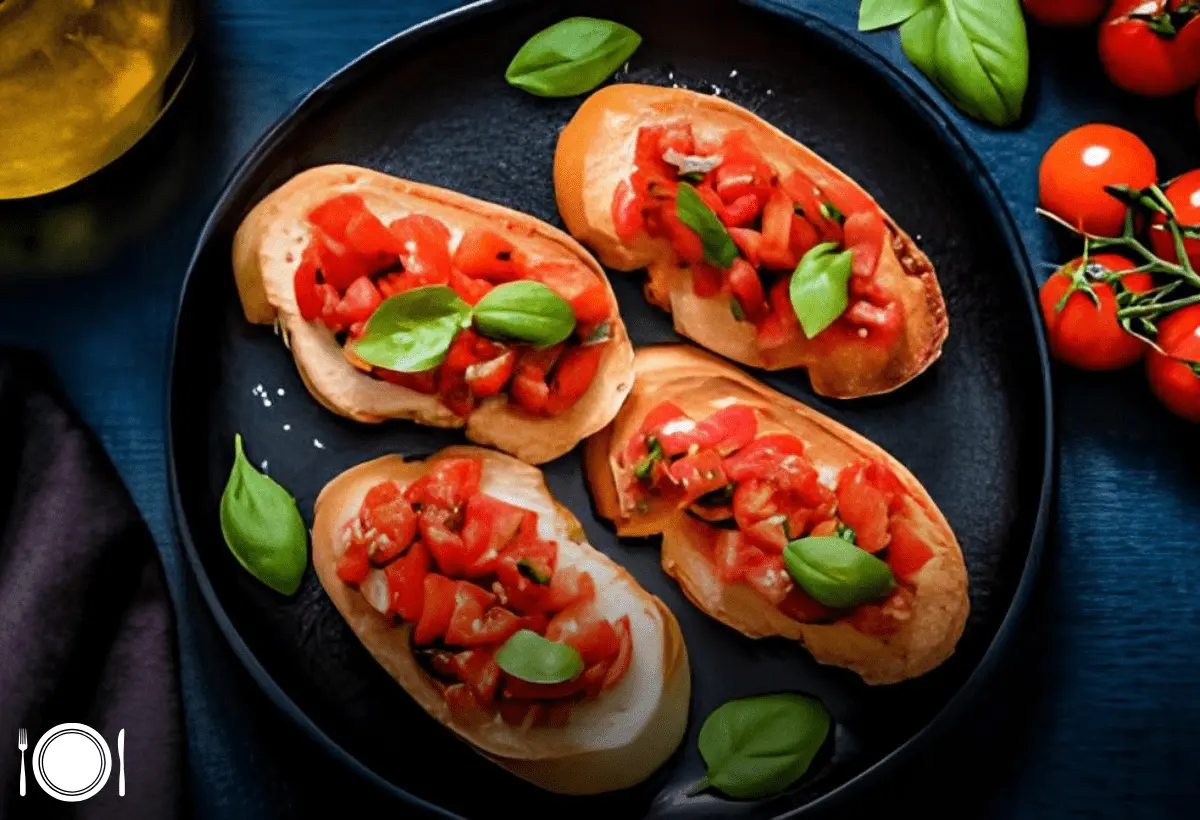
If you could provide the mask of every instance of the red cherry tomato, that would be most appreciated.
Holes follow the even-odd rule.
[[[1166,354],[1151,350],[1147,360],[1147,373],[1152,391],[1170,411],[1191,422],[1200,423],[1200,305],[1194,305],[1174,313],[1160,323],[1157,342]]]
[[[1042,25],[1058,27],[1080,27],[1090,25],[1100,20],[1108,6],[1110,0],[1022,0],[1028,15]]]
[[[1179,225],[1193,227],[1200,231],[1200,168],[1180,176],[1163,191],[1174,207]],[[1179,261],[1173,235],[1164,227],[1165,217],[1158,215],[1150,231],[1151,240],[1155,251],[1159,256],[1172,261]],[[1186,239],[1184,244],[1185,250],[1194,268],[1200,270],[1200,239]]]
[[[1115,0],[1100,29],[1099,42],[1100,58],[1106,72],[1114,84],[1126,91],[1146,97],[1165,97],[1181,93],[1200,82],[1200,14],[1178,10],[1189,7],[1191,0]]]
[[[1117,304],[1112,288],[1104,283],[1093,283],[1092,287],[1100,302],[1099,307],[1083,292],[1073,292],[1060,312],[1056,307],[1072,284],[1071,272],[1078,266],[1080,260],[1074,260],[1052,276],[1041,288],[1040,300],[1052,354],[1066,364],[1085,370],[1115,370],[1129,366],[1140,360],[1145,351],[1145,344],[1122,329],[1116,318]],[[1090,264],[1112,271],[1128,270],[1134,267],[1127,259],[1111,254],[1100,254],[1088,260]],[[1132,274],[1122,278],[1123,287],[1136,292],[1143,292],[1151,288],[1153,283],[1149,274]]]
[[[1122,231],[1126,213],[1125,205],[1104,190],[1106,186],[1124,184],[1136,189],[1146,188],[1157,180],[1156,159],[1144,142],[1132,133],[1112,125],[1090,124],[1075,129],[1060,137],[1045,154],[1039,170],[1039,196],[1042,207],[1078,229],[1097,236],[1118,236]]]

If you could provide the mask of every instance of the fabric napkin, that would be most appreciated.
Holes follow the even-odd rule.
[[[50,380],[44,362],[30,354],[0,350],[0,818],[69,818],[73,820],[104,820],[121,817],[166,820],[183,816],[184,738],[173,615],[161,565],[148,530],[105,453]],[[63,723],[82,723],[100,734],[111,751],[111,774],[99,792],[85,800],[67,803],[47,796],[34,777],[34,750],[39,737]],[[23,726],[29,735],[25,752],[26,796],[19,796],[20,758],[17,733]],[[125,797],[118,796],[118,732],[124,728]]]

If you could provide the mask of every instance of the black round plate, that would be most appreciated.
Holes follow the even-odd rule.
[[[332,754],[396,794],[454,816],[485,817],[499,805],[519,806],[523,817],[772,818],[790,816],[871,782],[865,776],[945,719],[981,677],[1018,612],[1037,565],[1051,477],[1048,369],[1026,260],[1009,217],[980,164],[914,85],[825,24],[796,12],[778,15],[730,2],[572,2],[549,4],[518,2],[476,5],[401,35],[357,60],[310,96],[260,143],[233,178],[203,234],[179,309],[169,415],[174,500],[183,541],[208,603],[233,647],[271,698]],[[963,545],[970,573],[972,614],[958,651],[945,666],[914,682],[872,689],[846,670],[819,667],[798,647],[782,640],[753,642],[699,613],[660,570],[654,544],[621,542],[592,514],[578,450],[544,467],[554,493],[581,517],[594,544],[627,568],[677,614],[694,670],[690,731],[679,753],[648,782],[627,792],[586,799],[563,798],[537,791],[480,757],[425,715],[373,661],[329,602],[311,570],[295,598],[280,597],[244,572],[227,551],[218,527],[219,500],[231,465],[234,433],[243,434],[250,457],[293,492],[307,517],[321,486],[348,467],[390,451],[418,457],[462,440],[460,434],[401,423],[362,426],[329,414],[308,396],[282,343],[267,328],[251,326],[242,317],[230,269],[231,237],[246,210],[267,192],[304,168],[327,162],[354,163],[506,204],[558,225],[551,172],[556,137],[581,101],[537,99],[504,84],[506,64],[528,36],[570,13],[621,20],[645,36],[645,44],[617,80],[680,85],[730,97],[799,138],[863,184],[921,243],[939,269],[952,329],[942,360],[913,383],[886,397],[842,403],[814,398],[802,372],[763,376],[767,381],[867,435],[910,467],[943,509]],[[695,739],[703,718],[726,699],[783,689],[820,696],[837,720],[832,742],[807,776],[788,793],[761,802],[734,802],[709,794],[684,796],[704,772]],[[612,275],[631,336],[640,344],[675,340],[668,317],[644,303],[637,275]]]

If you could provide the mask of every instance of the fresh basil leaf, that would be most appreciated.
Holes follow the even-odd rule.
[[[551,576],[541,571],[533,562],[528,559],[522,558],[517,563],[517,569],[520,574],[534,583],[543,586],[550,584]]]
[[[707,775],[699,788],[712,787],[735,799],[752,799],[766,797],[783,791],[805,774],[828,736],[831,725],[829,713],[818,699],[795,694],[774,694],[730,701],[717,708],[706,719],[699,733],[699,748],[707,768]]]
[[[513,86],[543,97],[568,97],[585,93],[596,88],[629,59],[642,43],[642,37],[631,29],[611,21],[586,17],[571,17],[536,34],[522,46],[506,71],[506,80]]]
[[[839,252],[835,243],[823,243],[809,250],[801,260],[792,276],[789,292],[790,300],[806,336],[811,339],[830,326],[849,306],[848,282],[852,273],[853,260],[850,250]]]
[[[441,365],[456,334],[470,323],[471,309],[450,287],[435,285],[417,288],[390,297],[379,306],[368,320],[363,335],[351,343],[354,354],[369,364],[396,372],[421,372]]]
[[[803,538],[789,543],[784,552],[785,567],[799,586],[821,604],[836,609],[850,608],[887,597],[894,585],[894,578],[887,563],[837,535],[831,536]]]
[[[860,31],[870,31],[894,26],[904,22],[928,5],[938,0],[863,0],[860,7],[858,27]]]
[[[651,477],[652,471],[656,463],[665,459],[665,454],[660,443],[657,438],[651,437],[647,441],[648,453],[635,467],[635,477],[639,480],[644,481]]]
[[[737,247],[725,226],[717,216],[703,200],[694,186],[682,181],[678,186],[677,207],[677,217],[700,237],[706,259],[709,263],[722,269],[730,269],[738,254]]]
[[[487,293],[474,307],[474,320],[476,328],[486,336],[529,343],[540,346],[550,346],[566,340],[575,331],[576,319],[570,304],[546,285],[532,280],[520,280],[499,285]]]
[[[856,531],[852,528],[840,522],[837,525],[836,536],[846,541],[851,544],[856,544]]]
[[[698,184],[702,183],[705,177],[705,173],[696,172],[680,173],[680,179],[688,182],[691,184]]]
[[[220,523],[223,537],[236,560],[252,575],[268,586],[284,595],[293,595],[299,587],[307,562],[307,530],[293,497],[275,481],[256,470],[245,456],[242,438],[239,433],[235,438],[235,460],[220,503]]]
[[[730,311],[734,319],[739,322],[745,321],[745,313],[740,303],[735,297],[730,300]]]
[[[612,326],[611,322],[606,320],[596,325],[581,344],[585,346],[587,345],[600,344],[610,341],[612,337]]]
[[[845,220],[845,215],[831,202],[821,202],[819,206],[819,212],[823,218],[840,226],[844,224]]]
[[[907,20],[900,28],[902,47],[910,61],[928,77],[958,108],[971,117],[999,126],[1008,126],[1020,117],[1029,79],[1029,51],[1026,27],[1019,0],[935,0]]]
[[[579,652],[569,645],[549,640],[528,629],[524,629],[517,632],[505,642],[495,654],[495,662],[506,673],[521,680],[538,684],[554,684],[569,681],[578,676],[584,670],[584,662]]]

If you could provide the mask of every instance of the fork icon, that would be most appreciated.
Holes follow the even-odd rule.
[[[26,728],[19,728],[18,748],[21,753],[20,788],[20,796],[26,796],[26,779],[24,754],[28,747],[28,738]]]

